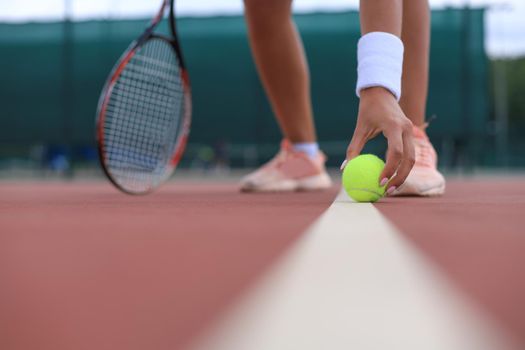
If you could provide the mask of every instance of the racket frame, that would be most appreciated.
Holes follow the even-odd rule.
[[[166,178],[161,181],[159,185],[170,177],[181,159],[185,149],[190,131],[191,119],[191,86],[177,35],[174,8],[174,0],[163,0],[161,7],[148,26],[140,36],[132,42],[116,63],[104,85],[97,107],[96,132],[97,145],[100,163],[104,173],[113,185],[124,193],[135,195],[148,194],[155,190],[159,186],[151,186],[148,190],[140,192],[136,191],[132,191],[122,186],[111,174],[105,162],[104,143],[104,129],[105,115],[112,91],[117,81],[125,67],[139,49],[150,39],[160,39],[167,42],[174,51],[178,60],[183,87],[185,108],[182,122],[181,123],[182,130],[169,163],[167,165]],[[169,6],[169,12],[168,16],[169,28],[172,38],[153,32],[163,18],[168,6]]]

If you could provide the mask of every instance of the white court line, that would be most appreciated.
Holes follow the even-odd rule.
[[[439,270],[413,246],[370,204],[355,204],[341,193],[336,200],[304,236],[214,327],[194,344],[192,350],[350,350],[398,349],[403,350],[498,350],[519,349],[511,337],[489,320],[452,286]]]

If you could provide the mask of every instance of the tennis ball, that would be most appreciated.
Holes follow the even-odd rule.
[[[370,154],[363,154],[349,161],[346,165],[343,172],[342,179],[343,186],[347,194],[354,200],[358,202],[374,202],[384,196],[386,185],[381,187],[379,184],[380,179],[379,178],[385,164],[381,159],[374,155]]]

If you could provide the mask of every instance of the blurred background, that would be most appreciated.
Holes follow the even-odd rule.
[[[125,0],[0,0],[0,106],[0,176],[7,176],[100,174],[94,135],[97,100],[105,80],[115,62],[133,39],[141,32],[161,1]],[[427,114],[431,121],[428,132],[440,156],[440,166],[445,172],[514,171],[525,168],[525,63],[525,4],[522,0],[488,1],[433,0],[430,87]],[[228,172],[232,169],[256,167],[275,153],[281,137],[252,62],[247,40],[241,0],[177,1],[178,24],[181,42],[192,82],[194,110],[191,136],[181,167],[205,173]],[[296,0],[294,5],[296,21],[303,38],[310,64],[313,102],[321,147],[328,154],[330,166],[338,167],[354,128],[358,104],[354,91],[356,76],[356,44],[359,37],[358,0]],[[367,151],[381,154],[385,147],[383,139],[378,138],[367,146]]]

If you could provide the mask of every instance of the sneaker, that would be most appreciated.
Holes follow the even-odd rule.
[[[437,169],[437,155],[424,130],[425,127],[421,128],[413,126],[414,141],[416,154],[416,161],[410,173],[404,183],[391,195],[396,196],[438,196],[443,194],[445,190],[445,180],[443,176]]]
[[[324,164],[327,158],[321,151],[314,160],[304,153],[295,151],[289,141],[283,140],[281,144],[281,148],[278,154],[270,161],[254,172],[248,175],[241,180],[240,189],[244,192],[281,192],[322,190],[331,187],[332,182],[326,171]]]

